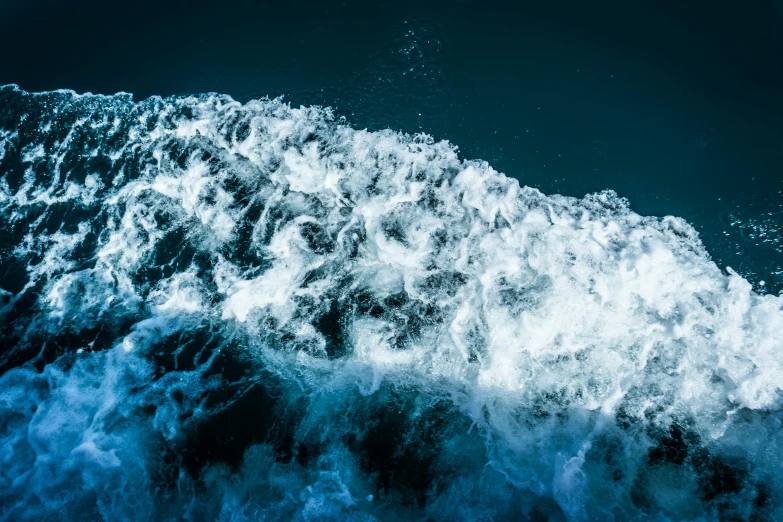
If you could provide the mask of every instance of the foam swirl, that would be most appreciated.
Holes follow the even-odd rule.
[[[292,108],[276,99],[240,103],[219,95],[144,100],[56,92],[37,95],[6,86],[0,89],[0,289],[3,348],[0,358],[0,503],[4,519],[92,515],[109,520],[191,518],[288,520],[503,519],[771,519],[781,515],[781,387],[783,371],[783,297],[755,294],[747,280],[712,263],[692,227],[681,219],[638,216],[611,190],[579,199],[541,194],[479,162],[460,159],[452,145],[428,137],[354,130],[321,107]]]

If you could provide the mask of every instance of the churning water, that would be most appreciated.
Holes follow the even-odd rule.
[[[129,95],[95,96],[63,91],[31,94],[11,86],[0,88],[0,369],[0,507],[3,519],[216,520],[770,520],[783,517],[781,390],[783,379],[783,297],[756,293],[743,277],[715,266],[691,225],[676,217],[643,217],[611,190],[576,199],[525,187],[482,162],[462,159],[447,141],[389,131],[356,130],[321,107],[293,108],[277,99],[238,103],[227,96],[151,98],[136,104]]]

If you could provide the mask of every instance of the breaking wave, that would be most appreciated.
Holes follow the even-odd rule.
[[[478,162],[460,159],[452,145],[419,135],[354,130],[321,107],[292,108],[276,99],[241,104],[220,95],[132,101],[130,95],[94,96],[62,91],[32,95],[8,85],[0,93],[0,519],[95,520],[766,520],[783,518],[781,399],[783,376],[783,297],[755,294],[746,280],[713,264],[692,227],[678,217],[640,217],[612,191],[576,198],[544,195]]]

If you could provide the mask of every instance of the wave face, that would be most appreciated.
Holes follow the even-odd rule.
[[[3,520],[426,520],[767,520],[783,518],[781,395],[783,376],[783,297],[755,294],[746,280],[713,264],[693,229],[680,218],[639,217],[613,191],[575,198],[543,195],[477,161],[461,161],[452,145],[423,136],[353,130],[323,108],[292,108],[278,100],[241,104],[219,95],[133,101],[128,94],[109,97],[57,92],[32,95],[13,86],[0,88],[0,319],[2,342],[0,389],[0,506]]]

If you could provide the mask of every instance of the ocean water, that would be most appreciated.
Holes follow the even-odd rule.
[[[132,6],[43,1],[0,5],[0,147],[0,520],[773,520],[783,518],[783,403],[783,132],[782,9],[772,1],[742,7],[692,3],[519,4],[452,2],[317,3],[311,4],[141,2]]]

